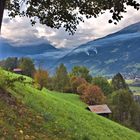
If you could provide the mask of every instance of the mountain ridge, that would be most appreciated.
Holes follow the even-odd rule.
[[[104,75],[113,74],[118,72],[127,73],[131,73],[131,72],[140,74],[140,58],[139,54],[140,48],[140,22],[133,24],[119,31],[96,40],[90,41],[86,43],[81,45],[73,50],[65,56],[58,61],[56,65],[60,65],[58,64],[63,63],[68,67],[69,71],[74,65],[84,65],[88,67],[93,75],[95,74],[97,75],[99,74]]]
[[[83,44],[72,50],[62,49],[58,49],[53,46],[49,44],[39,44],[31,46],[24,47],[13,49],[13,47],[5,47],[6,45],[3,47],[0,46],[0,59],[3,59],[7,57],[11,57],[15,56],[20,57],[26,56],[24,57],[30,57],[34,60],[36,65],[38,65],[38,63],[43,62],[43,66],[44,68],[49,70],[50,71],[54,71],[57,66],[61,63],[63,63],[67,66],[68,70],[71,70],[73,66],[78,65],[83,65],[89,68],[92,75],[112,75],[118,72],[130,74],[135,73],[140,75],[140,58],[139,54],[140,50],[140,22],[139,22],[126,27],[119,31],[106,36]],[[6,40],[5,43],[7,43]],[[48,45],[48,50],[47,48]]]

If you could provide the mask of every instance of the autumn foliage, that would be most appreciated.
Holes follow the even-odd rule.
[[[78,93],[77,88],[78,90],[78,87],[84,84],[85,85],[87,85],[88,84],[86,80],[83,78],[74,76],[74,78],[73,76],[70,80],[72,91],[74,93]]]
[[[80,95],[82,95],[86,90],[88,86],[88,83],[83,83],[85,84],[81,84],[81,85],[77,87],[77,93]]]
[[[82,93],[81,99],[86,103],[90,105],[102,104],[105,103],[105,97],[102,91],[98,86],[94,85],[88,85],[86,89],[85,88],[83,95]]]
[[[40,90],[44,87],[47,87],[48,80],[49,76],[48,72],[45,70],[39,69],[41,70],[36,71],[34,75],[35,84],[36,83],[38,83],[38,87]]]

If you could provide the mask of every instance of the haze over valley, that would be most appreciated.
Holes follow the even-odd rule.
[[[43,43],[39,42],[38,44],[32,44],[26,45],[26,43],[20,46],[14,46],[9,40],[2,38],[0,38],[0,60],[4,59],[8,57],[29,57],[33,59],[37,67],[40,63],[45,69],[51,70],[49,71],[54,71],[57,66],[61,63],[65,64],[67,66],[68,70],[71,70],[73,66],[78,65],[83,65],[89,68],[92,75],[112,75],[118,72],[124,73],[135,74],[139,74],[140,72],[140,61],[139,57],[140,47],[140,22],[138,22],[127,27],[115,33],[111,34],[99,39],[88,42],[77,47],[73,49],[67,49],[56,48],[48,42],[47,43],[43,42]]]

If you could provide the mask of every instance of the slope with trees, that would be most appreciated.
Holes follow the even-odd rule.
[[[16,82],[14,88],[7,88],[9,96],[7,96],[6,100],[0,98],[0,116],[1,114],[0,121],[0,131],[0,138],[5,139],[32,139],[39,140],[37,139],[48,140],[71,140],[75,139],[82,140],[88,139],[89,140],[97,139],[104,140],[110,140],[108,139],[115,140],[129,140],[131,139],[136,140],[140,140],[140,134],[136,132],[124,127],[109,120],[92,113],[85,109],[86,105],[79,100],[79,96],[70,94],[64,94],[56,92],[52,92],[45,89],[41,91],[36,89],[30,84],[25,84],[25,85],[20,82]],[[4,71],[1,72],[9,77],[13,77],[14,78],[19,76],[19,75],[8,73]],[[5,96],[6,94],[4,91],[0,91],[0,97],[4,93]]]
[[[114,89],[113,93],[112,93],[108,99],[109,102],[108,102],[112,110],[112,114],[111,119],[112,119],[126,126],[137,130],[138,132],[140,129],[139,129],[140,127],[139,123],[140,121],[140,108],[139,104],[136,103],[134,99],[132,91],[131,91],[126,83],[124,77],[119,73],[112,78],[112,82],[111,82]]]
[[[19,58],[15,57],[8,57],[7,59],[0,61],[0,67],[4,68],[5,70],[12,71],[17,68],[20,68],[21,69],[23,74],[30,77],[33,77],[35,70],[35,66],[34,62],[31,58],[23,57]]]

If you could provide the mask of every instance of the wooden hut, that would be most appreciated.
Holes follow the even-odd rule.
[[[18,68],[13,69],[13,72],[19,74],[23,74],[23,73],[22,69]]]
[[[90,110],[90,111],[102,116],[107,117],[109,117],[109,113],[110,115],[112,113],[108,106],[105,104],[101,105],[96,105],[88,106],[87,109]]]

